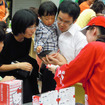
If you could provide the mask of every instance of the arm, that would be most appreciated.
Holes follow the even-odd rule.
[[[4,72],[9,71],[16,69],[19,69],[27,71],[31,71],[32,69],[32,65],[30,63],[24,62],[20,62],[22,63],[10,64],[4,64],[1,66],[0,67],[0,72]]]
[[[53,53],[55,54],[48,55],[44,58],[41,59],[43,60],[45,64],[52,64],[62,66],[60,65],[67,64],[67,61],[64,56],[63,56],[59,53]]]
[[[42,30],[44,29],[37,29],[36,31],[35,40],[34,49],[37,50],[36,48],[39,46],[42,46],[42,49],[44,47],[48,39],[50,34],[47,33],[49,32]]]
[[[5,21],[9,15],[9,11],[7,7],[5,10],[5,18],[4,16],[3,21]]]
[[[94,48],[91,44],[89,44],[84,48],[83,48],[76,58],[68,64],[66,64],[60,67],[58,67],[56,72],[55,75],[54,79],[56,80],[57,85],[56,89],[58,89],[68,87],[73,85],[78,82],[82,82],[83,83],[91,77],[95,63],[94,58],[95,58],[95,54],[96,50]],[[49,69],[51,70],[52,71],[53,71],[57,68],[53,67]]]

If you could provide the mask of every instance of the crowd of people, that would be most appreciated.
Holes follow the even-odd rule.
[[[105,9],[105,5],[102,1],[92,0],[83,1],[80,5],[76,3],[71,1],[65,0],[60,3],[58,8],[52,1],[46,1],[41,4],[38,9],[31,6],[29,9],[21,9],[16,12],[13,17],[11,22],[11,26],[12,32],[7,34],[6,30],[7,28],[6,19],[9,14],[7,9],[6,2],[4,4],[4,0],[1,0],[2,5],[5,5],[5,15],[0,21],[0,82],[2,82],[17,79],[23,80],[23,103],[32,102],[32,96],[39,93],[37,78],[39,78],[40,73],[42,77],[42,87],[41,94],[48,91],[57,89],[58,90],[62,88],[69,87],[79,82],[83,84],[83,86],[85,93],[88,98],[88,105],[104,105],[105,101],[104,93],[105,91],[105,81],[104,77],[105,69],[104,63],[105,59],[105,49],[104,45],[105,39],[105,18],[103,13],[101,12]],[[35,43],[33,48],[36,53],[37,59],[29,56],[30,46],[31,48],[32,35],[34,35],[34,41]],[[40,66],[37,62],[40,58],[42,62]],[[49,68],[46,68],[46,64],[52,64],[55,66],[47,66]],[[1,3],[0,8],[1,10]],[[85,33],[82,32],[85,31]]]

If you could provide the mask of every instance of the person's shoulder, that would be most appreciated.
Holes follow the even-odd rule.
[[[6,39],[11,39],[12,36],[13,38],[13,34],[11,32],[6,34]]]
[[[6,34],[4,42],[4,47],[6,48],[11,45],[12,41],[13,41],[13,37],[12,33],[7,33],[9,34]]]
[[[40,22],[36,30],[36,34],[47,34],[49,32],[49,28],[41,22],[41,24]]]
[[[69,29],[67,29],[69,30],[63,33],[68,33],[69,31],[70,35],[73,35],[74,36],[77,31],[81,29],[75,22],[74,25],[73,23]]]
[[[94,41],[89,43],[88,42],[88,46],[94,46],[97,50],[98,47],[103,48],[104,47],[105,49],[105,42],[98,41]]]
[[[42,23],[44,22],[40,21],[38,26],[36,30],[37,31],[38,30],[42,30],[46,29],[46,25]]]
[[[74,38],[75,39],[79,40],[77,41],[83,40],[87,40],[85,35],[79,30],[75,33]]]
[[[87,48],[88,46],[88,49],[93,49],[91,50],[99,53],[100,52],[101,54],[104,50],[105,53],[105,42],[95,41],[93,42],[91,42],[86,45]]]
[[[82,6],[88,3],[85,1],[83,2],[78,6]]]
[[[75,22],[72,26],[72,30],[73,28],[75,30],[75,34],[76,32],[81,30],[81,27],[76,23]]]
[[[11,42],[12,39],[13,41],[13,34],[11,33],[7,33],[5,39],[4,43],[5,41],[6,43],[9,42],[7,43]]]
[[[32,41],[32,38],[24,38],[24,41],[28,42]]]
[[[84,2],[79,5],[79,6],[81,10],[82,13],[84,11],[82,10],[89,9],[90,8],[86,1],[84,1]]]
[[[77,27],[78,28],[74,35],[74,38],[82,40],[83,39],[87,40],[86,39],[86,37],[84,33],[82,31],[81,33],[81,28]]]
[[[105,42],[97,41],[93,41],[95,42],[90,42],[90,44],[95,45],[99,45],[100,46],[104,45],[105,47]]]
[[[85,9],[81,14],[88,12],[94,12],[94,10],[92,9]]]

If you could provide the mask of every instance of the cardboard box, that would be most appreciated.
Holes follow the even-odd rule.
[[[1,82],[0,85],[0,105],[22,105],[22,80],[13,80],[11,81],[5,82]]]

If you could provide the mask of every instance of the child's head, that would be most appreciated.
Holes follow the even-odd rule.
[[[40,6],[38,12],[40,18],[45,25],[50,26],[54,23],[57,10],[57,7],[56,6],[53,2],[49,1],[45,1],[47,2],[43,2]]]
[[[5,35],[5,31],[4,31],[3,27],[0,26],[0,53],[2,51],[4,44]]]

